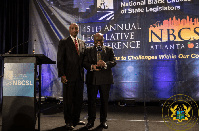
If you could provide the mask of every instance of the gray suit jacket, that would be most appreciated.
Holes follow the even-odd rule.
[[[111,47],[103,46],[103,49],[101,54],[101,58],[107,65],[107,69],[103,69],[99,71],[91,71],[91,67],[92,63],[93,65],[97,64],[97,51],[95,47],[93,45],[92,47],[88,47],[85,51],[85,55],[83,63],[84,68],[87,70],[86,79],[86,84],[98,85],[107,84],[113,84],[113,76],[111,68],[115,66],[116,65],[114,53],[112,48]]]

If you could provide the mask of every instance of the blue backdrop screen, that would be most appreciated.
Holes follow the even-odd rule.
[[[154,0],[40,0],[35,0],[30,2],[30,20],[31,24],[30,31],[30,53],[34,48],[36,53],[42,53],[56,61],[57,48],[59,40],[69,36],[69,25],[74,22],[79,24],[79,33],[78,37],[85,41],[86,46],[93,46],[93,35],[98,32],[104,34],[104,45],[113,47],[117,64],[113,69],[114,82],[110,92],[110,100],[133,99],[140,101],[147,100],[157,100],[166,99],[175,94],[185,94],[190,96],[194,99],[199,99],[199,12],[199,1],[195,0],[162,0],[158,1]],[[62,86],[60,80],[57,75],[57,69],[56,65],[46,65],[43,69],[43,75],[42,96],[53,96],[58,97],[62,96]],[[84,94],[84,99],[87,99],[86,88]]]

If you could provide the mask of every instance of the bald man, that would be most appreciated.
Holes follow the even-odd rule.
[[[57,60],[58,76],[61,77],[61,81],[63,85],[63,96],[64,114],[64,118],[66,125],[66,129],[70,130],[74,129],[74,126],[78,125],[82,125],[86,124],[82,121],[80,121],[80,116],[83,99],[84,78],[84,73],[83,64],[82,66],[83,60],[85,47],[85,43],[77,37],[77,35],[79,31],[79,27],[76,23],[72,23],[69,28],[69,30],[70,36],[59,41],[57,56]]]
[[[94,122],[96,118],[96,100],[98,91],[99,89],[100,95],[101,106],[100,109],[100,125],[105,129],[109,128],[106,122],[109,95],[110,88],[113,83],[113,76],[111,68],[115,66],[116,65],[114,53],[112,48],[103,45],[103,35],[97,32],[94,36],[94,46],[88,47],[85,51],[85,55],[83,64],[85,69],[87,69],[86,80],[87,87],[88,101],[88,122],[86,126],[88,129],[93,127],[94,126]]]

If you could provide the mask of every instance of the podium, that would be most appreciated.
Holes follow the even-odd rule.
[[[3,89],[2,114],[2,131],[11,131],[15,130],[24,131],[34,131],[37,119],[38,119],[38,130],[40,130],[40,115],[41,93],[41,72],[42,64],[56,64],[56,62],[50,59],[44,55],[42,54],[4,54],[0,56],[3,57],[4,65]],[[37,91],[39,95],[37,99],[36,95]],[[37,88],[38,90],[35,89]]]

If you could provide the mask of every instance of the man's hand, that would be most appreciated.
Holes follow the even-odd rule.
[[[68,80],[67,81],[66,76],[61,76],[61,82],[65,84],[66,84]]]
[[[97,66],[100,67],[105,67],[105,62],[103,60],[99,60],[97,63]]]
[[[96,65],[92,65],[92,69],[96,71],[97,71],[101,70],[96,68],[98,66]]]

